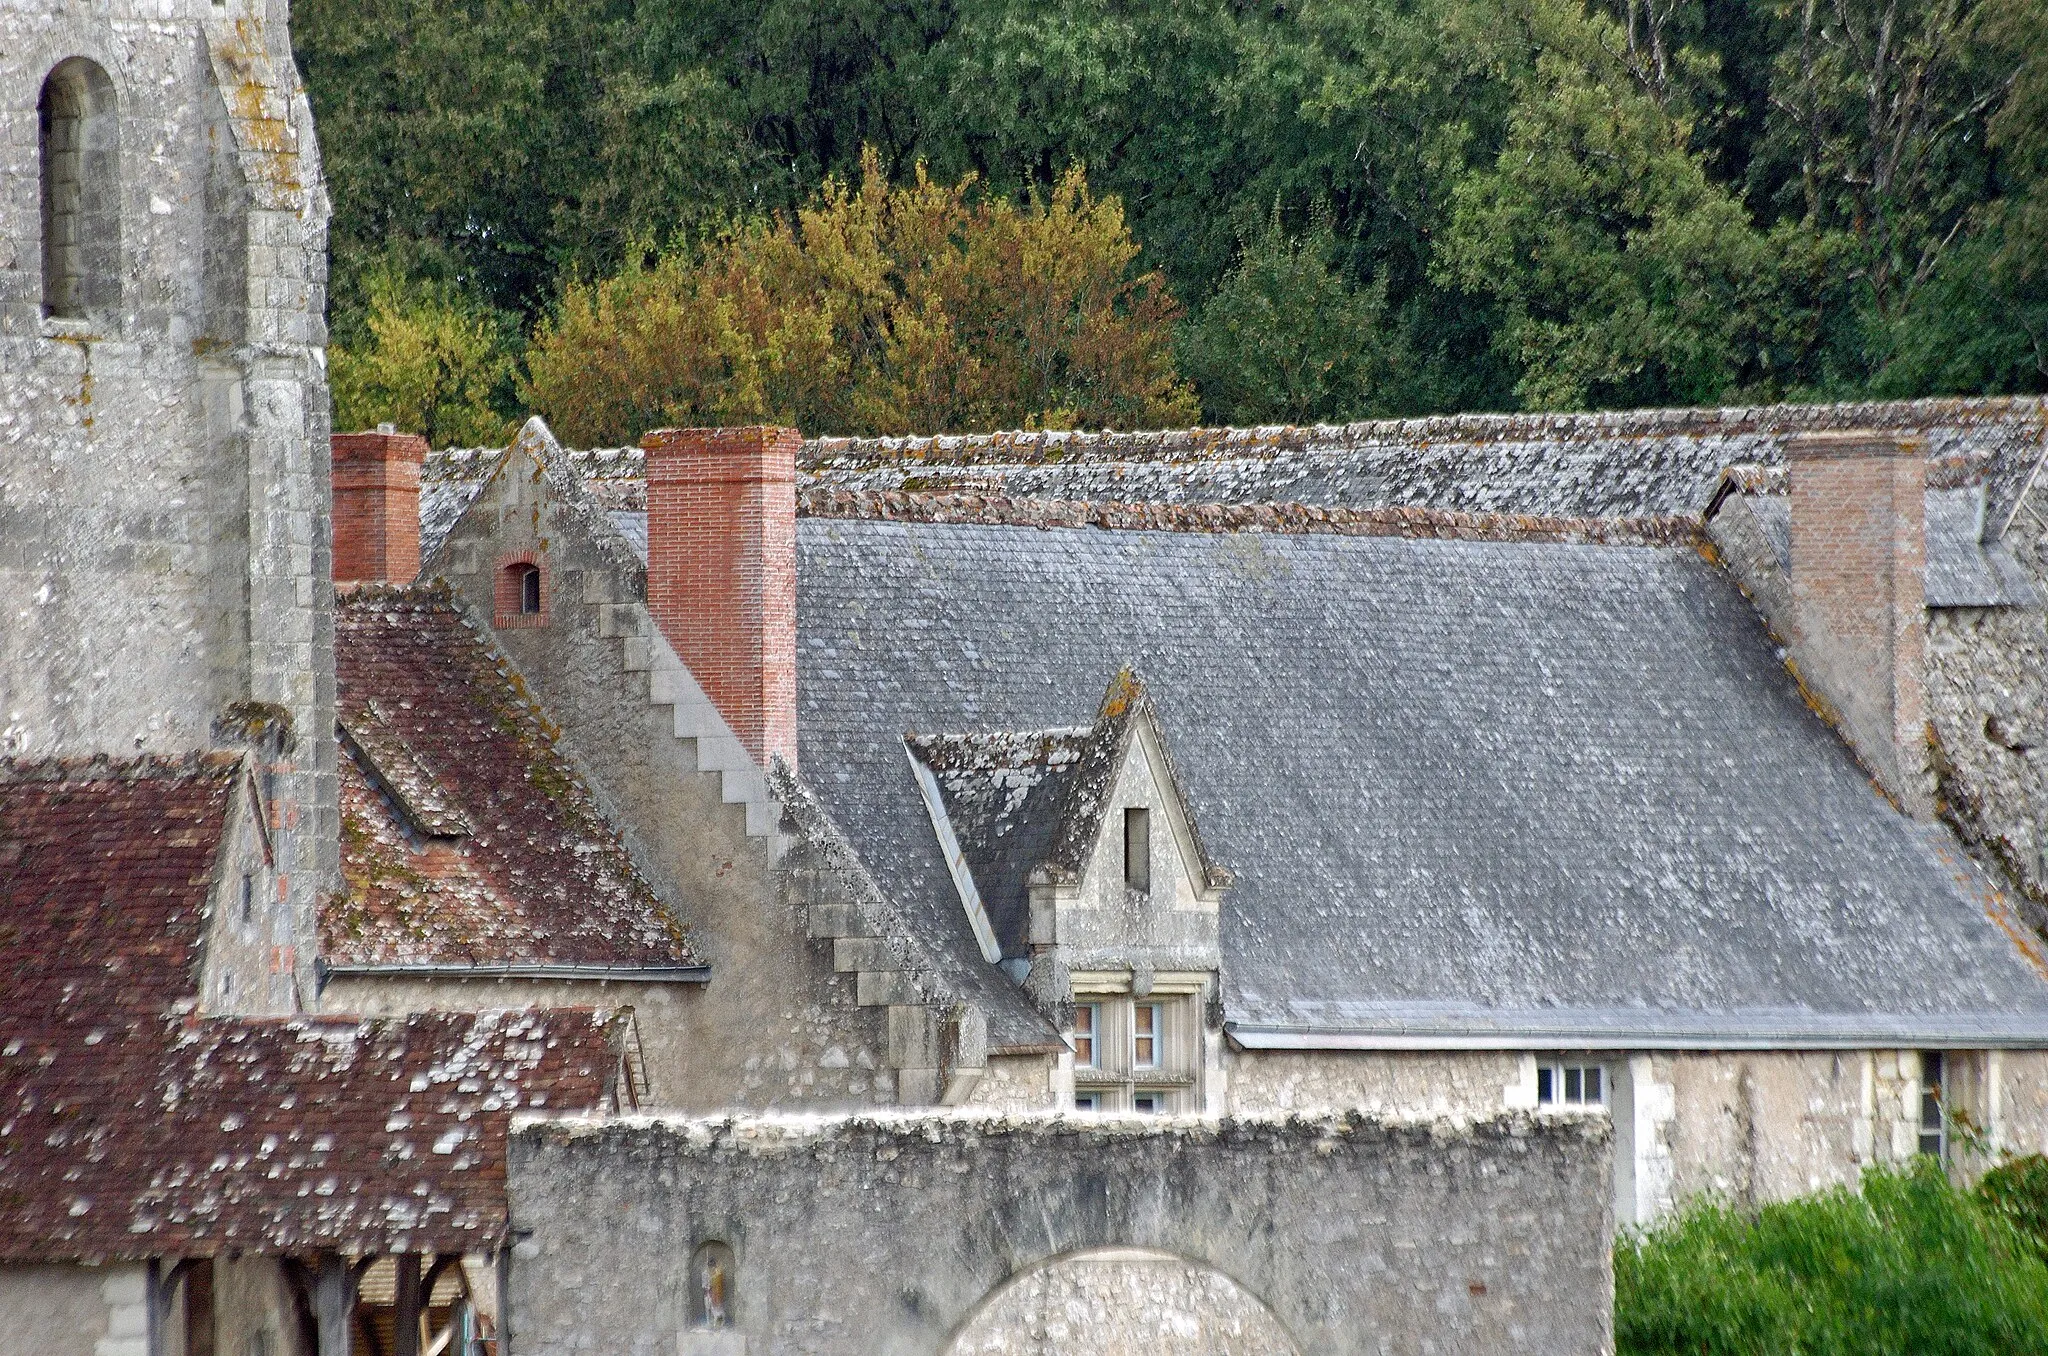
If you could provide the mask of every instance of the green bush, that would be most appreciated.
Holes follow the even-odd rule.
[[[2048,1352],[2048,1263],[2021,1221],[2043,1221],[2048,1169],[2011,1164],[1981,1196],[1956,1189],[1930,1160],[1905,1171],[1869,1170],[1857,1190],[1841,1188],[1747,1213],[1713,1202],[1697,1204],[1663,1227],[1621,1241],[1615,1252],[1617,1353],[1680,1356],[1934,1356]]]

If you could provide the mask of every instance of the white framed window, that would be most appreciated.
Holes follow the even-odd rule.
[[[1074,1064],[1077,1069],[1100,1068],[1101,1003],[1080,1003],[1075,1005],[1074,1028]]]
[[[1164,1006],[1157,1003],[1135,1003],[1132,1009],[1132,1034],[1131,1067],[1135,1070],[1152,1070],[1161,1067],[1161,1050],[1164,1033]]]
[[[1537,1102],[1539,1107],[1566,1108],[1603,1107],[1608,1104],[1609,1080],[1604,1066],[1594,1063],[1574,1063],[1556,1062],[1539,1064],[1537,1070]]]
[[[1166,1110],[1168,1100],[1173,1094],[1158,1088],[1140,1088],[1131,1095],[1131,1110],[1147,1116],[1155,1116],[1163,1114]]]
[[[1101,1110],[1103,1094],[1098,1091],[1078,1091],[1075,1096],[1074,1103],[1076,1111],[1092,1112]]]
[[[1918,1152],[1944,1161],[1947,1156],[1947,1123],[1944,1092],[1945,1059],[1941,1052],[1930,1051],[1921,1053],[1920,1098],[1918,1134]]]

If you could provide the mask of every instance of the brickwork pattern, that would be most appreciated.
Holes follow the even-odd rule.
[[[332,436],[333,570],[336,583],[410,584],[420,566],[419,534],[420,471],[428,450],[425,438],[414,435],[373,432]]]
[[[660,430],[644,437],[648,487],[648,606],[657,624],[752,755],[765,765],[772,757],[794,766],[796,755],[796,602],[795,457],[802,440],[794,428],[749,428]]]
[[[1910,813],[1931,815],[1923,676],[1925,645],[1925,455],[1919,441],[1854,431],[1796,438],[1786,444],[1791,470],[1791,570],[1795,656],[1814,688],[1832,705],[1839,726],[1881,783]]]

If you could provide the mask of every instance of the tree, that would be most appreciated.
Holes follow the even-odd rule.
[[[510,351],[514,331],[511,318],[494,313],[446,282],[408,281],[386,269],[368,278],[367,340],[361,346],[330,349],[330,382],[337,429],[367,429],[388,421],[402,431],[420,433],[435,447],[502,444],[513,427],[515,361]]]
[[[1384,282],[1356,287],[1335,264],[1340,247],[1327,214],[1319,214],[1303,236],[1289,238],[1276,211],[1263,231],[1245,242],[1238,260],[1196,320],[1184,329],[1180,344],[1181,366],[1201,394],[1205,417],[1221,423],[1250,424],[1360,418],[1385,412],[1388,380],[1398,336],[1389,334]]]
[[[1093,198],[1078,167],[1023,204],[981,192],[972,174],[949,186],[933,182],[920,164],[911,182],[892,188],[871,151],[857,187],[832,178],[801,213],[751,221],[696,251],[675,251],[595,285],[572,285],[529,349],[528,399],[566,438],[588,442],[626,439],[659,424],[773,419],[819,433],[947,431],[1019,426],[1151,426],[1192,420],[1195,401],[1172,367],[1171,334],[1179,310],[1158,275],[1135,270],[1136,251],[1115,198]]]
[[[1769,254],[1738,200],[1709,180],[1703,160],[1688,147],[1690,123],[1670,91],[1674,75],[1696,59],[1682,50],[1648,58],[1614,19],[1582,12],[1569,0],[1529,0],[1517,16],[1537,57],[1519,81],[1507,138],[1492,166],[1460,181],[1436,265],[1442,279],[1499,305],[1495,344],[1520,373],[1515,390],[1525,406],[1544,408],[1717,401],[1753,379],[1762,347],[1755,302],[1770,286]]]

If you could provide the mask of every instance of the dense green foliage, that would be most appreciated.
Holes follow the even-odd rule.
[[[2048,389],[2048,6],[2030,0],[720,0],[298,0],[293,19],[335,195],[332,331],[344,349],[370,345],[371,278],[457,287],[475,314],[508,314],[524,331],[557,309],[566,291],[813,203],[828,175],[857,183],[864,146],[899,185],[923,163],[938,184],[967,176],[1020,203],[1082,164],[1099,201],[1118,203],[1143,257],[1187,311],[1178,354],[1210,417],[1244,420],[1445,410]]]
[[[1657,1230],[1619,1243],[1615,1251],[1617,1352],[1627,1356],[1957,1356],[2048,1351],[2048,1234],[2048,1166],[2036,1158],[2019,1160],[1992,1173],[1974,1193],[1956,1189],[1930,1159],[1905,1172],[1867,1171],[1858,1190],[1838,1189],[1744,1213],[1720,1204],[1700,1203]]]
[[[771,421],[811,429],[895,435],[930,428],[1169,426],[1194,419],[1194,396],[1175,374],[1171,353],[1176,308],[1156,273],[1133,275],[1137,253],[1117,204],[1093,199],[1078,169],[1020,208],[1006,197],[975,194],[972,176],[953,186],[935,184],[919,166],[910,183],[892,188],[871,154],[856,186],[829,177],[816,201],[791,219],[753,220],[694,250],[678,249],[595,285],[570,284],[555,315],[540,326],[529,354],[529,403],[572,443],[614,443],[654,426]]]

